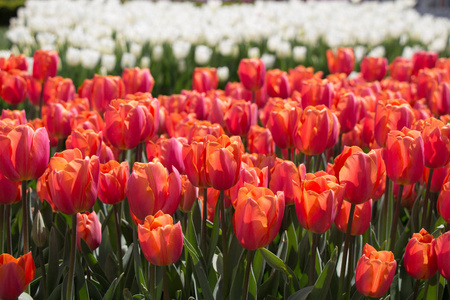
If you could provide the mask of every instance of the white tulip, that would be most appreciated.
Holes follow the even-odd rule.
[[[126,52],[122,54],[121,63],[121,67],[124,68],[131,68],[136,66],[136,56],[135,56],[131,53]]]
[[[295,62],[300,63],[298,62],[303,62],[306,58],[307,52],[307,48],[304,46],[295,46],[293,49],[293,57]]]
[[[142,56],[144,57],[141,57],[140,63],[140,67],[143,68],[150,68],[151,62],[151,61],[150,57],[146,56]]]
[[[162,59],[164,52],[164,48],[160,45],[155,45],[152,50],[152,59],[155,61],[160,61]]]
[[[257,47],[253,47],[248,50],[248,57],[251,58],[259,58],[260,56],[260,49]]]
[[[101,67],[105,69],[107,73],[108,72],[112,72],[114,69],[116,65],[116,56],[111,54],[103,54],[101,58]]]
[[[79,49],[71,47],[70,46],[67,50],[66,55],[66,61],[67,65],[72,66],[76,66],[80,64],[81,58],[81,52]]]
[[[266,67],[266,69],[270,69],[273,68],[276,59],[275,55],[270,54],[266,53],[264,53],[261,57],[261,59],[264,63]]]
[[[172,49],[174,57],[178,60],[181,60],[186,58],[189,53],[191,46],[191,44],[187,42],[181,41],[177,41],[172,45]]]
[[[226,66],[222,66],[224,67],[218,67],[217,70],[217,74],[219,81],[224,82],[226,82],[228,80],[229,76],[229,68]]]
[[[81,58],[81,65],[85,68],[90,70],[95,68],[96,67],[98,63],[100,58],[100,54],[98,51],[91,49],[82,49],[80,54]]]
[[[198,45],[195,49],[195,60],[196,64],[201,65],[206,65],[210,60],[212,54],[212,50],[208,47],[204,45]]]

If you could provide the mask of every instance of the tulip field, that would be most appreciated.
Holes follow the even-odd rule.
[[[331,4],[335,9],[344,5],[350,15],[375,10],[393,24],[391,32],[369,18],[361,24],[362,32],[370,33],[371,26],[381,26],[370,38],[350,30],[356,23],[340,29],[350,35],[323,32],[318,22],[310,26],[322,34],[316,36],[273,19],[290,8],[304,8],[311,22],[325,6],[319,4],[281,3],[269,13],[273,4],[242,4],[242,11],[248,13],[247,27],[229,20],[238,5],[177,3],[131,3],[50,0],[46,11],[39,1],[29,1],[12,22],[8,34],[13,48],[0,56],[0,299],[222,299],[352,299],[450,300],[450,78],[449,20],[418,16],[403,4]],[[231,22],[219,28],[213,17],[187,24],[187,29],[200,27],[195,38],[184,31],[158,28],[159,35],[138,21],[117,28],[118,8],[129,21],[148,5],[160,13],[179,10],[182,20],[195,19],[204,9],[220,20]],[[93,32],[84,30],[98,10],[104,11]],[[267,21],[268,32],[257,31],[258,16]],[[68,18],[53,17],[66,4]],[[400,12],[406,13],[407,26],[395,20]],[[93,11],[84,15],[79,5],[85,5]],[[272,34],[280,30],[283,34],[274,43]],[[239,34],[225,31],[234,24]],[[304,20],[294,24],[306,29]],[[432,27],[424,34],[424,23]]]

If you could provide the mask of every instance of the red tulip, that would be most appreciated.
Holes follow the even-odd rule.
[[[203,93],[216,89],[218,85],[218,79],[217,72],[216,68],[205,68],[207,67],[202,68],[198,67],[194,69],[194,70],[192,82],[192,89],[198,92]]]
[[[225,96],[231,97],[233,99],[242,99],[247,101],[250,102],[252,101],[252,93],[249,89],[248,91],[241,82],[228,82],[225,87]]]
[[[246,187],[242,187],[239,191],[235,212],[233,216],[233,229],[240,244],[245,248],[249,250],[255,250],[266,246],[273,241],[279,230],[282,222],[285,206],[283,193],[279,192],[275,195],[270,189],[249,185]]]
[[[292,101],[281,101],[274,104],[276,105],[270,112],[266,126],[270,131],[272,135],[274,141],[277,146],[282,149],[289,149],[294,147],[294,131],[296,127],[302,113],[301,107],[296,103]]]
[[[41,82],[45,82],[50,77],[56,76],[59,59],[58,52],[50,50],[38,50],[34,52],[33,61],[33,77]]]
[[[436,240],[435,248],[437,259],[437,266],[439,271],[442,276],[448,280],[450,280],[450,264],[448,258],[450,254],[450,231],[447,231],[447,232],[439,236]]]
[[[412,58],[412,62],[413,66],[412,73],[413,75],[417,75],[420,69],[430,68],[428,69],[435,68],[437,60],[439,56],[437,52],[425,51],[419,51],[415,53],[414,53]]]
[[[50,144],[48,134],[46,128],[39,128],[35,131],[29,125],[19,125],[6,134],[0,132],[0,157],[0,170],[7,179],[14,181],[34,180],[41,176],[44,172],[47,166],[50,153]]]
[[[86,88],[87,90],[81,94],[79,90],[80,97],[86,97],[90,100],[91,108],[101,113],[105,112],[113,99],[117,99],[122,98],[125,94],[125,87],[123,82],[121,78],[117,76],[102,76],[95,74],[91,86],[89,90],[89,83]]]
[[[99,183],[98,193],[98,197],[103,203],[108,204],[115,204],[120,202],[124,200],[126,196],[126,192],[129,175],[129,166],[127,161],[120,163],[114,160],[111,160],[104,164],[100,164]]]
[[[21,197],[21,183],[18,181],[11,181],[8,179],[0,172],[0,204],[12,204],[17,202],[20,201]]]
[[[271,154],[275,152],[275,146],[272,135],[269,129],[261,127],[257,125],[253,125],[248,132],[247,139],[247,143],[248,149],[250,153]]]
[[[46,105],[53,102],[60,102],[60,100],[66,102],[75,98],[75,86],[70,78],[65,78],[58,76],[56,77],[52,77],[47,80],[44,85],[43,100]]]
[[[355,207],[354,215],[350,234],[355,236],[356,235],[363,235],[370,226],[371,219],[372,215],[372,199],[361,204],[357,204]],[[343,201],[340,209],[338,213],[334,222],[336,226],[341,232],[346,233],[348,224],[351,206],[351,203],[347,201]]]
[[[316,233],[324,233],[330,228],[334,221],[343,200],[345,184],[339,184],[337,178],[322,171],[320,171],[314,174],[307,173],[303,182],[295,186],[295,205],[297,216],[301,226],[310,231]]]
[[[200,142],[194,141],[189,145],[184,143],[182,153],[185,170],[190,182],[195,186],[201,188],[205,188],[210,186],[206,178],[206,145],[207,141],[205,140]]]
[[[208,121],[200,121],[192,120],[194,121],[190,121],[186,122],[190,125],[189,131],[187,135],[189,143],[190,142],[194,140],[201,140],[208,135],[210,135],[216,138],[218,138],[223,135],[225,134],[223,128],[218,124],[217,123],[213,124]]]
[[[224,119],[228,133],[232,135],[246,136],[249,130],[252,125],[256,125],[258,112],[257,105],[253,103],[253,104],[243,100],[237,100],[239,101],[234,101],[230,108],[225,112]]]
[[[421,135],[423,140],[424,150],[425,166],[432,169],[440,168],[446,165],[450,160],[450,126],[445,124],[441,121],[432,117],[425,120],[421,131]]]
[[[247,90],[255,91],[263,87],[265,78],[266,69],[263,61],[259,59],[254,58],[252,59],[241,59],[238,70],[238,75],[241,82]]]
[[[171,215],[176,211],[179,203],[181,191],[181,180],[179,172],[174,168],[170,176],[168,171],[159,161],[145,163],[134,163],[133,167],[133,171],[129,178],[126,193],[130,208],[134,215],[142,221],[149,215],[153,215],[160,210]]]
[[[156,144],[155,142],[149,141],[146,143],[146,151],[148,160],[150,161],[156,158],[161,162],[163,166],[169,170],[170,173],[174,166],[180,173],[184,173],[185,169],[183,161],[182,156],[183,143],[187,142],[185,138],[171,138],[169,139],[162,137],[157,140]]]
[[[311,106],[324,105],[331,109],[332,101],[334,97],[335,92],[332,84],[326,80],[323,80],[319,78],[313,77],[313,78],[306,80],[302,82],[301,97],[302,106],[304,107]]]
[[[31,252],[30,252],[17,259],[10,255],[5,253],[0,255],[0,298],[5,300],[16,299],[23,293],[30,282],[34,279],[35,275],[36,269]]]
[[[295,191],[294,193],[295,185],[301,184],[302,179],[296,166],[292,161],[277,159],[274,167],[270,171],[270,177],[269,188],[275,193],[279,191],[283,191],[285,198],[285,205],[293,205],[295,198]]]
[[[432,93],[431,97],[431,101],[429,101],[429,105],[433,114],[438,115],[442,115],[449,114],[450,112],[450,83],[446,82],[441,82],[437,87]]]
[[[393,280],[397,266],[397,262],[395,261],[393,253],[389,251],[376,251],[376,249],[368,244],[365,244],[361,258],[359,259],[356,267],[355,284],[358,292],[365,296],[372,297],[380,297],[387,292]]]
[[[435,241],[434,237],[422,228],[419,233],[414,233],[406,246],[404,257],[404,265],[407,272],[410,276],[414,278],[419,280],[424,279],[428,279],[434,276],[437,270],[437,259],[435,249]]]
[[[28,69],[28,62],[26,56],[23,54],[16,55],[11,54],[8,59],[2,58],[0,58],[0,61],[3,61],[3,65],[0,69],[3,70],[8,71],[16,69],[17,70],[27,71]],[[0,65],[2,65],[1,62]]]
[[[147,93],[152,91],[155,82],[148,68],[141,69],[137,67],[133,68],[125,68],[122,74],[122,78],[125,88],[125,94],[134,94],[138,92]]]
[[[187,176],[188,175],[181,175],[181,189],[180,202],[178,207],[181,211],[186,213],[190,211],[196,199],[198,198],[199,194],[199,189],[192,184],[189,180]]]
[[[98,219],[97,215],[94,211],[90,213],[88,212],[80,214],[81,213],[77,213],[77,247],[81,252],[81,239],[83,239],[89,247],[91,251],[92,251],[99,247],[101,243],[102,235],[102,226]]]
[[[66,140],[65,145],[66,143],[66,149],[71,149],[78,148],[81,152],[83,157],[88,156],[90,157],[94,155],[100,156],[103,142],[103,133],[96,133],[94,130],[90,129],[85,130],[81,129],[74,129],[71,134]]]
[[[410,210],[412,210],[414,203],[416,199],[417,195],[415,191],[415,184],[412,184],[408,185],[404,185],[403,188],[401,202],[402,206]],[[393,195],[395,200],[398,201],[398,196],[399,188],[400,186],[394,182],[393,185],[392,192],[393,190]]]
[[[288,75],[286,72],[279,69],[274,69],[266,72],[266,83],[267,93],[269,97],[278,97],[283,99],[287,99],[291,93],[291,89],[289,80]]]
[[[236,208],[238,196],[240,188],[241,188],[250,184],[256,187],[263,187],[268,188],[268,183],[269,173],[267,167],[260,169],[256,167],[251,167],[245,163],[242,163],[238,182],[233,187],[226,191],[225,206],[228,207],[230,203]]]
[[[349,93],[344,93],[339,96],[339,100],[336,106],[336,116],[339,121],[340,127],[340,133],[346,133],[352,130],[355,126],[357,122],[357,100],[355,96],[352,92],[347,92]]]
[[[389,65],[390,75],[393,79],[400,81],[404,81],[409,82],[411,77],[413,66],[412,62],[408,59],[401,57],[396,57],[393,62]]]
[[[28,123],[26,116],[25,110],[15,110],[3,109],[1,113],[0,120],[10,119],[11,120],[17,121],[16,125],[24,125]]]
[[[60,103],[51,103],[47,106],[43,115],[43,121],[45,126],[50,134],[54,137],[58,139],[62,139],[68,137],[71,133],[72,130],[71,123],[72,118],[77,114],[77,111],[73,109],[70,109],[69,104],[61,101]]]
[[[380,81],[385,77],[387,70],[388,65],[388,61],[387,58],[381,57],[372,57],[366,56],[362,58],[361,65],[360,65],[363,78],[367,81],[376,81],[374,80]]]
[[[344,73],[348,75],[353,71],[355,63],[355,58],[353,48],[337,48],[337,54],[335,55],[331,49],[327,50],[326,54],[328,66],[330,73]]]
[[[312,78],[315,77],[319,79],[321,78],[323,73],[320,71],[316,73],[314,73],[314,68],[312,67],[305,67],[301,65],[299,65],[293,69],[289,69],[289,78],[292,85],[292,90],[295,91],[301,92],[302,90],[302,86],[304,81]]]
[[[5,73],[0,75],[0,97],[8,103],[14,105],[21,103],[26,100],[27,94],[27,81],[21,75],[17,74],[11,74]]]

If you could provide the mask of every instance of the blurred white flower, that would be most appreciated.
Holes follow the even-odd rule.
[[[97,65],[99,61],[100,57],[100,53],[98,51],[91,49],[82,49],[80,54],[81,58],[81,65],[85,68],[90,70],[94,69]]]
[[[261,59],[264,63],[266,67],[266,69],[270,69],[273,68],[276,58],[276,56],[271,54],[265,53],[261,56]]]
[[[219,81],[224,82],[226,82],[228,80],[229,76],[229,68],[226,66],[222,66],[224,67],[218,67],[217,70],[217,74]]]
[[[225,39],[227,40],[222,40],[219,44],[219,51],[222,56],[231,56],[233,52],[234,44],[233,40],[229,39]]]
[[[178,63],[178,72],[180,73],[184,73],[186,70],[186,64],[185,60],[179,60]]]
[[[112,54],[103,54],[101,58],[101,67],[105,69],[106,72],[112,72],[114,69],[116,65],[116,56]]]
[[[363,46],[358,46],[354,47],[355,60],[357,61],[361,61],[365,54],[367,49]]]
[[[66,55],[66,61],[67,65],[72,66],[76,66],[80,64],[81,56],[81,52],[79,49],[71,47],[70,46],[67,50]]]
[[[162,46],[160,45],[155,45],[152,50],[152,59],[155,61],[160,61],[162,59],[164,52],[164,50]]]
[[[306,58],[307,52],[307,48],[304,46],[295,46],[293,49],[293,57],[295,62],[300,63],[298,62],[303,62]]]
[[[276,35],[270,37],[267,42],[267,47],[269,51],[274,52],[278,49],[279,45],[281,42],[281,37]]]
[[[287,41],[281,41],[278,45],[276,49],[276,53],[277,57],[282,58],[286,58],[290,57],[292,53],[291,44]]]
[[[140,61],[140,67],[143,68],[150,68],[151,61],[150,57],[146,56],[143,56]]]
[[[385,55],[385,50],[384,46],[380,45],[371,50],[367,55],[367,56],[376,57],[384,57]]]
[[[195,49],[195,60],[196,64],[201,65],[206,65],[210,60],[212,53],[212,49],[204,45],[198,45]]]
[[[104,76],[108,75],[108,71],[106,67],[105,66],[101,66],[98,73],[100,74],[98,75]]]
[[[253,47],[248,50],[248,58],[259,58],[260,56],[260,49],[257,47]]]
[[[142,45],[135,43],[131,43],[130,48],[130,53],[131,53],[136,57],[140,57],[142,52]]]
[[[124,68],[131,68],[136,66],[136,56],[135,56],[131,53],[126,52],[122,54],[121,63],[121,67]]]
[[[182,60],[186,58],[189,53],[191,46],[191,44],[187,42],[181,41],[177,41],[172,45],[172,49],[174,57],[178,60]]]
[[[0,58],[9,58],[12,53],[11,51],[7,50],[0,50]]]

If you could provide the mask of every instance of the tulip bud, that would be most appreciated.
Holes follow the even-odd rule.
[[[437,261],[435,249],[435,242],[434,237],[425,230],[425,229],[421,229],[420,233],[414,233],[412,237],[406,246],[404,257],[404,265],[407,272],[410,276],[418,280],[423,279],[428,279],[432,277],[436,273],[437,269]]]
[[[44,247],[46,243],[47,239],[47,231],[40,211],[38,211],[34,219],[34,220],[32,228],[32,233],[31,235],[33,240],[37,247]]]
[[[92,251],[99,247],[101,243],[102,235],[101,224],[98,219],[97,215],[95,211],[91,213],[88,212],[80,214],[81,213],[77,213],[77,247],[81,252],[81,238],[85,241],[91,250]]]

